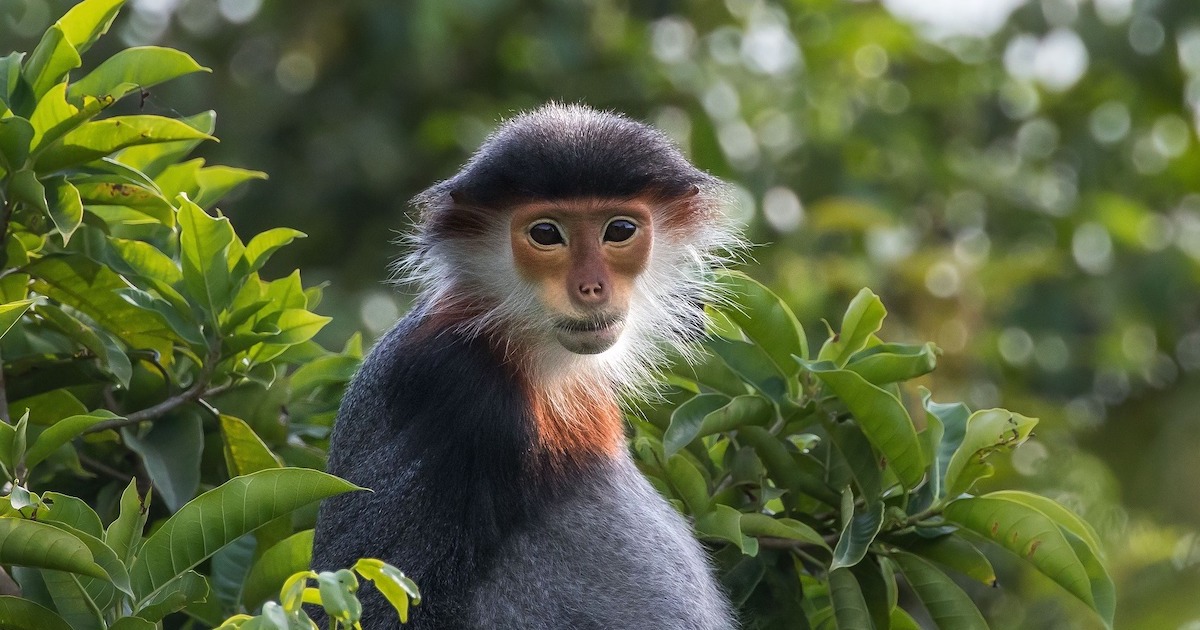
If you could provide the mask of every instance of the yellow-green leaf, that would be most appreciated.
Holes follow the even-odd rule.
[[[52,171],[98,159],[130,146],[163,142],[213,138],[178,120],[152,115],[132,115],[115,117],[85,123],[64,135],[53,145],[45,148],[37,157],[35,164],[40,171]]]
[[[61,28],[67,41],[71,44],[78,53],[82,54],[101,36],[107,32],[112,22],[125,0],[83,0],[70,9],[57,23]]]
[[[209,70],[196,63],[192,57],[179,50],[153,46],[143,46],[124,49],[109,58],[81,79],[72,83],[67,93],[69,98],[74,101],[86,95],[99,98],[105,96],[117,99],[133,91],[149,87],[190,73]]]
[[[878,332],[887,313],[879,297],[868,288],[864,288],[852,300],[843,318],[840,332],[830,337],[821,348],[818,357],[819,361],[832,361],[838,368],[845,366],[852,355],[865,348],[873,335]]]

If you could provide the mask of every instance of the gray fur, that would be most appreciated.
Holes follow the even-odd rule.
[[[656,630],[723,630],[736,627],[727,599],[718,586],[707,558],[684,519],[649,485],[627,455],[606,464],[603,471],[583,482],[578,494],[546,511],[539,521],[512,536],[500,549],[496,565],[475,591],[469,610],[471,627],[549,630],[618,628]]]

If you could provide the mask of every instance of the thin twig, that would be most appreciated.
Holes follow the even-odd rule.
[[[143,422],[157,419],[183,405],[215,392],[223,391],[223,387],[208,389],[208,382],[212,376],[219,357],[219,349],[212,349],[206,359],[200,373],[193,384],[185,390],[164,400],[156,405],[128,414],[124,417],[103,421],[92,426],[84,432],[87,434],[134,425]]]
[[[117,480],[127,483],[134,478],[133,476],[125,472],[116,469],[106,464],[79,452],[78,457],[82,465],[96,472],[102,473]]]

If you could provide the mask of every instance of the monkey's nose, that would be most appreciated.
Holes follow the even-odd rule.
[[[605,288],[603,282],[582,282],[578,287],[579,299],[586,303],[594,303],[603,301],[607,298]]]

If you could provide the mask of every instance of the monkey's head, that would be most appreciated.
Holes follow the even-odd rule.
[[[628,378],[629,369],[641,371],[663,357],[663,345],[683,347],[703,324],[702,303],[715,298],[709,272],[739,240],[721,211],[725,196],[722,182],[694,167],[663,133],[626,117],[581,106],[551,104],[505,121],[456,175],[426,190],[413,201],[421,212],[412,256],[400,268],[424,285],[429,305],[466,330],[495,336],[507,348],[515,347],[551,369],[579,363],[570,357],[592,357]]]

